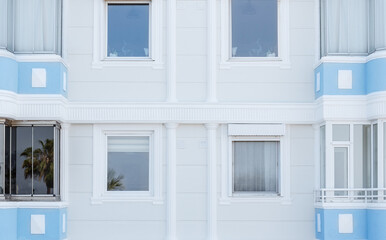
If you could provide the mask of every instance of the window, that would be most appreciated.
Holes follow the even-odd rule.
[[[283,68],[290,68],[289,49],[289,0],[221,0],[221,58],[220,67],[226,69],[233,67],[277,66]]]
[[[129,4],[108,3],[107,6],[108,16],[107,23],[107,57],[141,57],[145,58],[149,57],[150,51],[149,47],[150,25],[150,2],[139,3],[133,2]]]
[[[163,17],[162,0],[94,0],[94,31],[93,68],[112,67],[144,67],[163,68],[162,57],[163,36],[162,31]]]
[[[377,50],[385,49],[386,45],[386,20],[385,16],[386,10],[386,4],[384,0],[321,0],[320,4],[321,10],[321,56],[338,55],[367,55]]]
[[[221,142],[222,148],[222,161],[221,165],[222,175],[222,186],[220,203],[227,204],[234,202],[275,202],[288,203],[291,201],[290,196],[290,167],[289,160],[290,152],[285,125],[281,124],[230,124],[222,126],[222,138]]]
[[[279,193],[278,180],[279,174],[278,174],[280,150],[280,143],[277,141],[246,141],[243,140],[239,141],[233,141],[233,194],[252,193],[270,193],[277,194]]]
[[[57,123],[47,122],[42,123],[18,122],[7,123],[0,124],[1,147],[3,147],[0,151],[1,155],[0,166],[0,192],[6,199],[13,200],[20,200],[24,199],[33,200],[41,199],[48,200],[60,200],[59,167],[60,169],[59,152],[60,126]]]
[[[93,192],[92,203],[99,204],[105,201],[146,201],[161,202],[161,161],[162,157],[161,148],[161,133],[162,125],[118,125],[94,125],[94,169],[93,180],[94,188]]]
[[[61,54],[61,16],[62,0],[13,0],[0,0],[0,48],[5,48],[10,51],[16,53],[38,53]]]
[[[277,0],[231,0],[231,48],[232,57],[278,57],[278,5]]]

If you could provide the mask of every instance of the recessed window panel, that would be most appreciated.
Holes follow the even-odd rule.
[[[149,4],[108,4],[108,22],[107,53],[107,57],[149,57]]]
[[[333,126],[332,124],[333,134],[332,132],[333,141],[350,141],[350,125],[348,124],[334,124]]]
[[[108,136],[108,159],[107,166],[108,164],[107,173],[107,191],[149,191],[149,171],[150,167],[149,154],[149,136]]]
[[[267,192],[278,193],[278,174],[279,148],[279,142],[273,141],[235,141],[233,144],[233,175],[234,180],[233,187],[233,192]]]
[[[335,147],[334,150],[334,181],[335,179],[334,187],[337,188],[348,188],[348,148],[346,147]]]
[[[231,0],[231,21],[232,29],[231,33],[232,43],[231,49],[232,57],[277,57],[278,55],[278,6],[277,0]]]

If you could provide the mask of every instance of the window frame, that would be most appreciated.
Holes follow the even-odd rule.
[[[163,45],[162,31],[162,22],[163,18],[162,13],[162,0],[94,0],[94,20],[93,55],[92,68],[115,67],[152,67],[156,69],[163,68],[163,64],[161,61],[162,54],[161,49]],[[149,4],[149,57],[111,57],[107,56],[108,22],[108,4]]]
[[[226,69],[233,67],[243,67],[266,66],[274,66],[284,68],[290,68],[289,53],[289,0],[277,0],[277,41],[278,55],[275,57],[232,57],[232,21],[231,0],[221,0],[221,55],[220,68]]]
[[[4,187],[4,193],[0,195],[0,200],[7,202],[29,201],[30,202],[60,202],[64,196],[62,196],[63,190],[63,172],[62,168],[63,163],[61,146],[62,148],[62,141],[61,126],[59,122],[53,121],[16,121],[0,120],[0,122],[4,127],[4,129],[7,125],[10,129],[10,137],[9,141],[10,151],[11,151],[12,147],[12,127],[52,127],[54,144],[53,161],[54,167],[53,171],[54,175],[53,180],[53,193],[51,194],[14,194],[10,193],[6,194],[5,184],[6,159],[4,159],[3,181]],[[6,140],[5,131],[4,132],[4,149],[6,144]],[[10,152],[10,157],[9,161],[11,161],[12,153]],[[5,158],[5,148],[4,151],[4,156],[0,156]],[[57,191],[58,195],[55,194]],[[33,130],[32,135],[33,137]]]
[[[160,204],[163,202],[161,194],[162,180],[162,154],[161,143],[162,125],[124,125],[120,124],[114,125],[99,124],[94,125],[93,134],[94,149],[93,170],[93,195],[91,199],[91,204],[99,204],[110,201],[117,202],[118,201],[152,202],[155,204]],[[107,185],[108,158],[107,156],[108,152],[107,147],[109,136],[145,136],[149,137],[149,191],[107,191]]]
[[[254,203],[270,203],[275,202],[283,204],[291,204],[290,189],[290,147],[289,143],[290,135],[290,130],[283,124],[225,124],[221,126],[221,176],[222,182],[220,204],[225,204],[249,202]],[[277,174],[277,184],[278,186],[277,193],[258,192],[248,193],[233,193],[233,141],[275,141],[279,142],[279,154]]]

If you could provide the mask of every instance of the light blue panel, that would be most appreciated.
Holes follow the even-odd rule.
[[[376,59],[369,61],[366,65],[366,69],[367,89],[367,93],[370,93],[378,91],[385,91],[386,89],[386,59],[384,58],[378,58],[380,59]]]
[[[319,71],[320,73],[320,78],[321,90],[315,93],[316,99],[324,95],[366,95],[366,64],[358,63],[322,63],[319,67],[315,69],[315,86],[316,84],[316,76]],[[352,89],[338,89],[338,70],[352,70]]]
[[[0,240],[16,240],[17,238],[17,209],[15,208],[11,208],[9,209],[0,209]]]
[[[0,58],[0,90],[6,90],[11,91],[16,93],[18,88],[18,63],[14,60],[9,58],[1,57]]]
[[[64,209],[42,209],[38,208],[34,209],[29,209],[20,208],[18,211],[17,226],[18,240],[59,240],[63,239],[66,235],[62,230],[62,214],[67,211]],[[45,235],[40,234],[32,235],[30,225],[31,227],[31,215],[45,215]]]
[[[316,208],[315,211],[315,225],[316,239],[323,240],[324,238],[324,210],[319,208]],[[318,232],[317,224],[317,215],[320,214],[320,216],[321,232]]]
[[[347,239],[354,240],[363,240],[367,239],[367,209],[316,209],[316,213],[320,213],[322,219],[322,233],[316,233],[317,239],[322,240],[349,240]],[[353,214],[353,233],[344,233],[346,234],[339,233],[339,214]]]
[[[61,94],[65,96],[67,95],[63,90],[63,72],[68,70],[64,67],[62,63],[54,62],[45,63],[31,62],[19,62],[19,82],[18,93],[25,94]],[[32,68],[46,68],[47,83],[45,88],[32,88]]]
[[[376,209],[368,209],[367,211],[367,215],[368,235],[368,240],[375,240],[386,239],[386,210]]]

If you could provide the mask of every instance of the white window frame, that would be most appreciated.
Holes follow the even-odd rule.
[[[220,203],[223,204],[227,204],[241,202],[278,202],[284,204],[291,204],[290,193],[290,152],[289,143],[290,131],[282,124],[230,124],[228,125],[223,125],[221,130],[222,132],[221,140],[222,164],[221,162],[222,185]],[[278,185],[277,193],[267,192],[257,192],[233,193],[233,141],[275,141],[279,142],[279,147],[280,151],[278,163],[277,175],[277,187]]]
[[[114,67],[144,67],[149,66],[158,69],[163,67],[161,60],[162,53],[160,48],[163,46],[162,39],[162,0],[120,0],[122,1],[114,0],[94,0],[94,32],[93,59],[92,66],[93,68]],[[149,57],[107,57],[107,41],[108,33],[107,28],[108,14],[107,16],[108,8],[109,3],[120,4],[149,4]]]
[[[92,204],[100,204],[106,201],[112,201],[117,202],[121,201],[152,202],[155,204],[161,204],[162,202],[161,190],[162,184],[162,154],[161,141],[162,125],[126,125],[118,124],[112,125],[102,124],[98,124],[93,127],[94,146],[93,155],[94,153],[93,166],[93,195],[91,200]],[[107,138],[110,136],[145,136],[149,137],[149,191],[107,191],[107,166],[108,162],[107,155]]]
[[[220,68],[227,69],[233,67],[244,67],[267,66],[273,66],[283,68],[290,68],[289,51],[289,0],[277,0],[278,4],[278,57],[232,57],[231,50],[231,32],[232,34],[231,25],[231,0],[221,0],[221,55]]]

